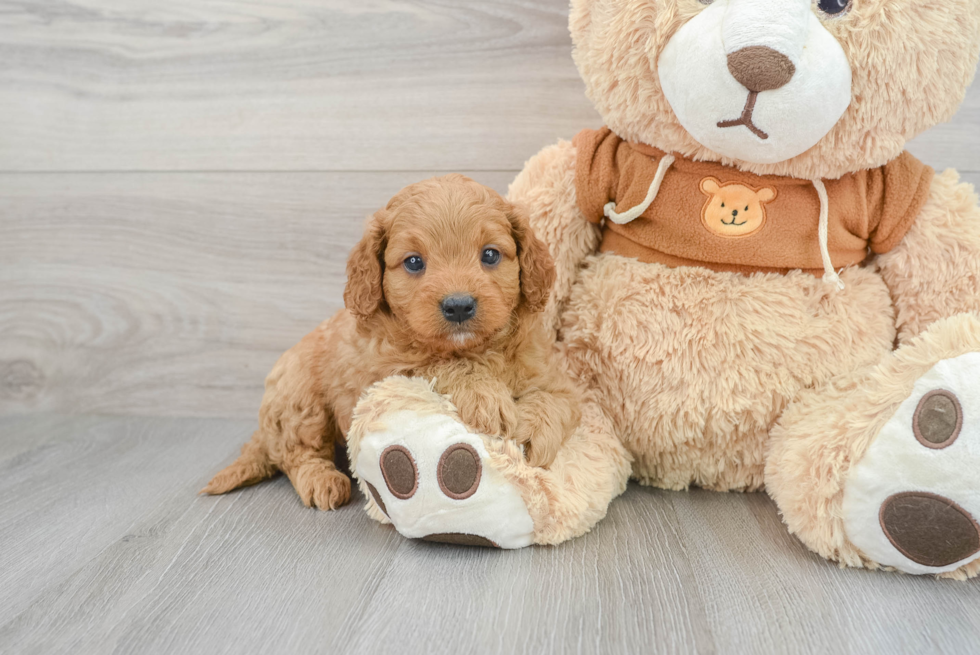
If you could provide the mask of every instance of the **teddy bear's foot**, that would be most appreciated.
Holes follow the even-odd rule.
[[[791,532],[817,553],[850,566],[891,567],[909,573],[964,579],[980,574],[980,407],[980,316],[962,314],[935,322],[929,329],[885,357],[878,364],[802,393],[786,410],[772,430],[765,483]]]
[[[379,425],[362,436],[355,465],[358,478],[362,481],[376,506],[404,537],[449,543],[507,548],[520,548],[533,542],[534,525],[520,493],[503,475],[491,466],[484,436],[469,432],[457,419],[445,414],[400,410],[381,416]]]
[[[454,405],[425,379],[391,376],[373,386],[358,403],[348,435],[348,446],[355,475],[368,501],[367,513],[377,520],[391,523],[406,537],[461,544],[516,548],[534,544],[556,544],[588,532],[605,514],[610,500],[625,490],[632,461],[614,433],[608,419],[593,401],[583,404],[582,423],[567,440],[548,469],[527,465],[520,447],[512,441],[475,434],[459,421]]]
[[[844,525],[848,538],[869,557],[879,563],[910,573],[941,573],[954,570],[980,557],[980,479],[976,476],[980,468],[980,353],[972,352],[938,362],[915,382],[912,394],[904,400],[857,464],[851,468],[845,487],[843,502]]]

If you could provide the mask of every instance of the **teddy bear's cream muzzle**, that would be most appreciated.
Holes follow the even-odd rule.
[[[849,105],[851,97],[851,68],[842,47],[815,16],[809,0],[716,0],[677,31],[664,48],[657,63],[663,92],[683,127],[703,145],[727,157],[754,163],[775,163],[789,159],[811,148],[835,125]]]

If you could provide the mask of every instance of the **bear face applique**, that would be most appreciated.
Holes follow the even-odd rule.
[[[706,177],[700,181],[700,189],[708,198],[702,208],[701,219],[703,226],[714,234],[723,237],[735,238],[747,236],[760,230],[766,222],[766,213],[765,204],[775,199],[777,194],[775,189],[768,187],[757,189],[737,183],[722,183],[714,177]]]

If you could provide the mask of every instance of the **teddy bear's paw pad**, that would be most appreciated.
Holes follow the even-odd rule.
[[[388,516],[386,505],[375,487],[369,482],[364,481],[370,493],[372,498],[381,511],[385,516]]]
[[[423,537],[424,541],[457,545],[499,548],[499,545],[481,536],[475,535],[456,533],[442,533],[438,534],[433,534]]]
[[[483,435],[472,433],[456,419],[444,414],[425,414],[402,410],[385,415],[362,437],[355,466],[358,478],[363,482],[374,503],[404,537],[445,543],[502,548],[518,548],[533,542],[533,522],[518,489],[499,471],[492,467]]]
[[[418,489],[418,470],[410,451],[405,447],[398,445],[388,446],[382,453],[379,462],[386,486],[389,492],[397,498],[402,499],[407,499],[412,497]]]
[[[861,460],[850,470],[846,484],[843,504],[845,528],[848,538],[873,561],[910,573],[940,573],[955,570],[980,556],[980,485],[976,481],[976,471],[980,469],[980,353],[969,353],[955,358],[940,361],[915,383],[913,391],[884,426]]]
[[[942,496],[926,492],[903,492],[890,496],[880,507],[880,524],[886,536],[894,547],[914,562],[933,567],[944,567],[966,559],[980,551],[980,527],[969,513],[955,502]]]
[[[477,491],[482,475],[482,464],[476,450],[468,444],[458,443],[448,447],[441,456],[437,468],[437,477],[440,489],[446,496],[458,500],[462,500],[470,497]]]

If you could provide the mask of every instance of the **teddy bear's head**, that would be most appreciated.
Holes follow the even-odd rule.
[[[749,172],[809,178],[834,178],[849,172],[880,166],[898,155],[910,138],[953,115],[972,79],[980,47],[980,0],[572,0],[570,27],[575,45],[575,58],[590,97],[608,125],[618,136],[688,157],[731,164]]]

